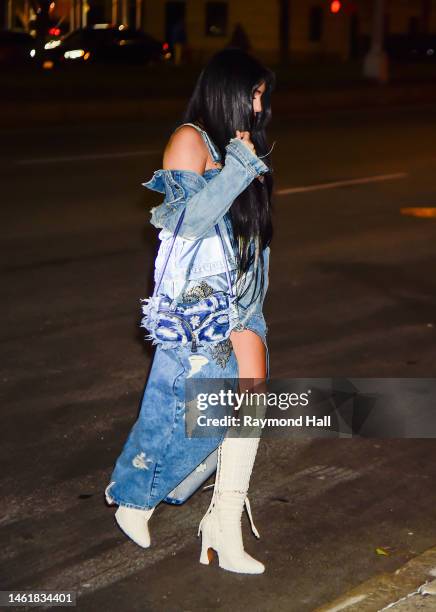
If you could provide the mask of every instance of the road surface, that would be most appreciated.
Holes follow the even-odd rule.
[[[2,443],[0,447],[2,503],[1,521],[1,589],[71,589],[77,591],[79,610],[268,610],[294,612],[311,611],[378,572],[390,571],[436,542],[435,441],[431,439],[262,440],[249,493],[261,541],[254,540],[243,518],[245,548],[268,566],[261,577],[241,576],[199,564],[200,541],[195,537],[198,523],[209,502],[211,491],[199,492],[181,508],[161,504],[151,520],[152,547],[145,551],[129,541],[113,522],[114,507],[104,505],[103,494],[114,462],[135,419],[153,351],[141,340],[139,298],[150,296],[157,232],[149,223],[149,210],[161,197],[140,187],[161,165],[161,152],[174,124],[70,125],[2,133],[1,174],[3,313],[1,319]],[[401,208],[436,206],[436,110],[417,108],[300,115],[285,121],[275,116],[268,135],[274,147],[275,199],[270,281],[265,307],[273,377],[436,377],[436,219],[401,215]],[[376,555],[376,547],[387,547],[389,556]]]

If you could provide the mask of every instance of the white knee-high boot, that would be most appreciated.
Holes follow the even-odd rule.
[[[114,516],[117,523],[124,533],[140,546],[147,549],[150,545],[150,535],[148,526],[148,522],[155,508],[153,508],[146,510],[128,507],[120,504]],[[112,483],[105,488],[105,497],[108,505],[115,505],[108,491]]]
[[[154,508],[147,510],[132,508],[120,505],[115,514],[115,518],[118,524],[125,534],[141,547],[146,548],[150,547],[150,535],[149,533],[148,522],[154,510]]]
[[[264,572],[265,566],[244,551],[241,527],[241,516],[245,502],[253,533],[260,537],[253,523],[247,493],[251,475],[259,443],[259,438],[244,438],[226,437],[219,448],[217,470],[213,496],[209,507],[199,526],[198,534],[202,534],[202,545],[200,563],[208,564],[211,558],[210,549],[215,550],[218,555],[220,567],[233,572],[256,574]]]

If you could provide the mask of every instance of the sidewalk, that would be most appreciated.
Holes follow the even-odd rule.
[[[394,612],[413,612],[417,610],[436,611],[436,545],[407,562],[393,573],[383,573],[368,580],[329,603],[318,608],[313,612],[381,612],[387,610]]]

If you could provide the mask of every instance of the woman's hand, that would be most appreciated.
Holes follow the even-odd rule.
[[[254,155],[256,155],[256,151],[254,145],[251,140],[249,131],[242,131],[236,130],[236,137],[242,140],[243,143],[252,151]]]
[[[251,140],[249,131],[242,131],[236,130],[236,137],[242,140],[243,143],[252,151],[254,155],[257,155],[256,152],[254,145]],[[264,177],[260,175],[259,174],[256,178],[262,183],[264,183]]]

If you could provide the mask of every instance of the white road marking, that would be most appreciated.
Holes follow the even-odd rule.
[[[340,612],[353,605],[359,603],[368,597],[367,593],[362,595],[354,596],[347,598],[346,600],[335,606],[326,608],[325,612]]]
[[[195,501],[172,525],[160,524],[157,520],[153,525],[152,548],[146,553],[126,538],[118,545],[114,545],[89,559],[80,560],[80,554],[91,541],[83,543],[79,539],[74,543],[68,540],[68,549],[61,545],[40,565],[45,575],[41,588],[54,590],[64,588],[67,583],[79,596],[99,590],[148,567],[183,549],[193,531],[193,517],[199,515],[199,507],[208,505],[198,495]],[[77,493],[82,490],[101,497],[101,512],[109,512],[104,504],[103,497],[104,488],[110,480],[106,469],[98,471],[50,486],[44,481],[32,494],[18,498],[9,495],[7,506],[14,509],[2,522],[2,526],[25,519],[40,520],[45,516],[50,517],[50,513],[83,512],[83,501],[79,500]],[[295,504],[321,496],[337,484],[351,481],[375,469],[381,469],[376,463],[358,471],[340,466],[314,465],[293,474],[286,473],[276,481],[272,478],[258,497],[258,501],[264,501],[266,508],[271,502],[271,497],[286,495]],[[28,542],[18,546],[16,542],[11,542],[2,555],[6,559],[13,559],[25,552]],[[114,539],[120,532],[113,521],[112,528],[104,534],[108,541]],[[324,480],[318,480],[319,475],[329,476]],[[93,546],[97,543],[91,538]]]
[[[65,564],[64,552],[60,549],[58,557],[59,566],[56,570],[53,557],[49,560],[53,565],[53,570],[40,587],[49,590],[60,590],[63,585],[68,584],[71,589],[76,590],[78,597],[104,588],[150,566],[183,549],[186,545],[187,534],[192,532],[193,515],[197,512],[196,506],[191,506],[172,526],[154,525],[153,537],[160,545],[153,545],[146,555],[140,547],[132,547],[132,543],[128,540],[86,560],[73,562],[78,556],[76,550],[71,564]],[[323,495],[330,489],[340,483],[349,482],[380,467],[377,462],[358,471],[340,466],[314,465],[293,474],[286,473],[278,481],[272,480],[264,486],[262,493],[257,496],[257,501],[264,502],[265,507],[271,503],[271,497],[287,495],[294,505]],[[64,488],[71,492],[71,484],[63,483]],[[328,475],[327,480],[318,480],[319,475]]]
[[[421,588],[425,585],[420,585],[417,590],[414,591],[409,593],[402,597],[390,603],[386,606],[378,610],[377,612],[382,612],[385,610],[391,609],[395,607],[399,603],[404,602],[408,599],[412,598],[416,595],[420,595],[420,592]],[[411,609],[419,609],[414,606],[413,608],[408,608]]]
[[[14,161],[18,165],[32,165],[57,163],[90,161],[94,161],[108,159],[119,159],[133,157],[138,157],[148,155],[154,155],[162,152],[159,150],[141,150],[137,151],[130,151],[109,153],[89,154],[70,156],[60,156],[44,158],[23,159]]]
[[[405,178],[409,176],[409,174],[405,172],[390,174],[378,175],[353,179],[330,182],[298,187],[281,189],[275,191],[275,195],[284,195],[328,189],[349,185],[362,184]]]
[[[66,512],[74,507],[83,505],[83,501],[77,497],[76,492],[83,491],[95,495],[103,492],[102,486],[106,487],[109,482],[108,469],[100,469],[86,475],[73,478],[54,484],[49,477],[41,477],[38,489],[27,495],[5,495],[2,500],[5,510],[0,518],[0,528],[21,521],[31,518],[36,520],[55,512]]]

